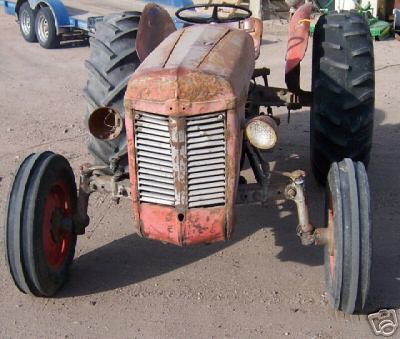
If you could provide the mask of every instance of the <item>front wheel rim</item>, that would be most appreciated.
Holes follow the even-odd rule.
[[[64,182],[60,181],[51,186],[45,202],[45,207],[44,212],[42,233],[44,255],[47,263],[50,268],[56,271],[60,270],[66,262],[71,244],[72,236],[70,232],[63,230],[61,226],[55,222],[56,218],[56,213],[61,213],[62,217],[71,217],[72,213],[72,206],[69,191]]]
[[[47,18],[44,16],[40,16],[38,24],[38,34],[39,38],[42,42],[46,42],[48,40],[49,32],[49,26]]]
[[[29,13],[25,10],[23,11],[22,11],[20,19],[21,23],[21,27],[23,32],[26,36],[30,34],[31,30],[31,19]]]

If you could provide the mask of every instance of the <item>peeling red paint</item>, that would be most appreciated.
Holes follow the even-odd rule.
[[[290,21],[289,28],[289,33],[287,50],[286,59],[286,65],[285,72],[286,74],[293,70],[301,61],[303,59],[308,46],[309,34],[310,23],[309,21],[313,4],[310,2],[305,4],[298,8],[293,16]]]
[[[155,205],[146,203],[140,204],[140,215],[143,228],[142,232],[145,237],[178,245],[191,245],[200,243],[220,241],[225,239],[225,207],[199,208],[188,209],[184,222],[179,221],[178,216],[178,212],[175,208],[171,207]]]

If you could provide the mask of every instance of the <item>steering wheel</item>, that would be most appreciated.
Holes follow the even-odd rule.
[[[224,23],[234,22],[246,19],[251,17],[252,13],[250,10],[244,7],[230,4],[198,4],[184,7],[176,11],[175,15],[179,19],[186,22],[191,23],[197,24]],[[180,15],[184,12],[190,11],[192,13],[195,8],[203,8],[207,10],[208,8],[212,8],[212,12],[211,16]],[[227,17],[218,17],[218,8],[228,8],[233,9],[234,14]],[[240,13],[236,13],[236,11],[240,11]]]

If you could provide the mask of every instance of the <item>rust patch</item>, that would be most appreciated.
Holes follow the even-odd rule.
[[[200,72],[181,69],[162,69],[145,76],[134,76],[128,85],[127,91],[125,95],[125,100],[138,101],[149,101],[164,102],[173,99],[201,102],[213,100],[219,100],[234,96],[231,87],[228,82],[224,79]]]
[[[169,120],[169,126],[172,160],[172,167],[174,179],[175,193],[175,207],[178,213],[184,214],[187,207],[187,165],[186,142],[186,118],[170,118]]]
[[[131,190],[131,199],[132,203],[133,211],[134,224],[136,229],[139,234],[143,235],[140,222],[138,199],[137,175],[136,170],[136,154],[134,142],[134,133],[133,114],[133,110],[127,109],[125,116],[125,125],[127,137],[128,153],[128,158],[130,178]]]
[[[143,229],[143,235],[149,238],[166,242],[181,246],[186,245],[190,245],[207,242],[208,243],[225,240],[225,209],[223,206],[204,209],[198,208],[188,210],[185,220],[182,222],[179,221],[177,211],[172,207],[148,204],[147,202],[140,205],[140,212]],[[183,234],[179,233],[183,230]]]
[[[157,110],[152,112],[168,115],[191,114],[200,114],[199,110],[216,109],[224,110],[229,106],[245,103],[247,95],[249,83],[254,70],[254,46],[251,36],[242,30],[234,30],[216,25],[201,25],[201,27],[195,26],[173,33],[164,40],[144,61],[130,79],[124,100],[130,101],[130,107],[144,110],[143,106],[148,106]],[[176,107],[183,110],[187,106],[186,112],[179,112],[164,105],[168,101],[177,101]]]

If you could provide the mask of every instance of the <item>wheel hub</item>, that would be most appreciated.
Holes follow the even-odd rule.
[[[38,34],[41,41],[45,41],[48,39],[49,33],[49,25],[47,19],[43,16],[42,15],[39,19],[38,28]]]
[[[29,35],[30,34],[31,26],[31,22],[29,13],[25,10],[21,13],[20,17],[21,25],[22,30],[25,35]]]
[[[53,185],[46,200],[44,217],[43,222],[43,248],[45,257],[50,267],[56,270],[61,268],[67,257],[69,245],[71,240],[71,230],[63,226],[67,224],[64,220],[70,220],[71,208],[65,185],[60,182],[60,183]]]

